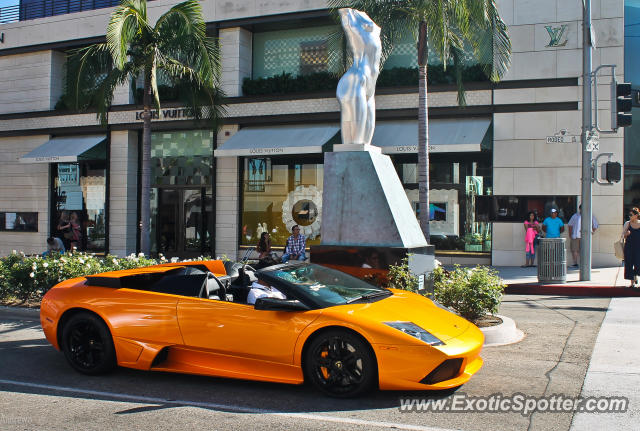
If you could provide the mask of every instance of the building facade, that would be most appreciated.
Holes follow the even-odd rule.
[[[236,258],[255,245],[262,232],[269,231],[275,245],[283,245],[292,224],[300,224],[311,245],[321,241],[323,154],[339,141],[339,109],[332,81],[343,60],[332,46],[332,34],[337,28],[322,1],[297,0],[260,2],[204,0],[202,6],[209,33],[220,40],[222,56],[222,86],[228,97],[223,125],[216,132],[195,121],[176,102],[165,101],[153,121],[152,152],[152,251],[169,256],[225,255]],[[508,26],[513,48],[512,66],[504,80],[495,85],[478,75],[478,64],[466,59],[466,106],[460,108],[450,72],[444,71],[436,58],[429,58],[433,82],[429,84],[431,187],[431,232],[438,259],[445,263],[511,265],[524,264],[524,217],[533,210],[541,220],[555,207],[566,223],[577,210],[581,191],[581,150],[579,142],[548,145],[545,137],[557,134],[580,135],[582,95],[582,0],[499,0],[500,13]],[[139,166],[142,123],[135,84],[117,90],[107,127],[99,126],[94,112],[73,112],[62,106],[68,50],[103,40],[111,9],[106,1],[101,9],[21,16],[17,21],[0,24],[0,228],[0,256],[18,249],[30,254],[43,251],[48,236],[58,236],[82,250],[121,255],[137,252],[139,241]],[[376,91],[377,123],[373,142],[391,157],[410,200],[417,213],[417,125],[418,99],[415,46],[409,39],[398,45],[386,63]],[[617,64],[618,82],[624,79],[624,3],[618,0],[592,0],[595,35],[594,68],[601,64]],[[617,264],[611,244],[620,234],[623,217],[623,183],[593,187],[593,212],[601,225],[593,238],[593,265]],[[600,138],[600,151],[614,153],[616,160],[624,161],[623,130]],[[603,74],[599,91],[601,128],[609,128],[609,77]],[[155,18],[177,2],[160,0],[148,3],[149,15]]]

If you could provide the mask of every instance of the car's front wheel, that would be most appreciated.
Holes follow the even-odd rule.
[[[304,364],[306,377],[317,388],[328,395],[338,397],[355,397],[374,387],[377,379],[377,368],[375,358],[368,345],[356,335],[346,330],[331,330],[323,333],[314,339],[306,350]]]
[[[81,312],[72,316],[64,325],[62,332],[62,349],[69,364],[76,370],[82,373],[90,375],[103,374],[113,369],[116,365],[116,356],[113,341],[109,330],[105,323],[97,316],[88,312]]]

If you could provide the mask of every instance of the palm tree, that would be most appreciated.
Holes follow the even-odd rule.
[[[136,81],[140,76],[143,81],[143,125],[140,210],[141,252],[150,253],[150,187],[151,121],[153,108],[160,110],[158,83],[159,76],[179,88],[180,98],[185,105],[191,108],[190,113],[196,120],[205,119],[210,120],[213,127],[224,112],[219,102],[222,94],[219,89],[220,63],[219,47],[215,39],[206,36],[206,26],[202,16],[201,7],[197,0],[189,0],[174,6],[157,20],[154,26],[148,21],[146,0],[124,0],[113,10],[106,32],[106,42],[93,45],[74,52],[69,61],[69,78],[67,88],[76,110],[92,106],[96,108],[99,121],[106,126],[108,114],[116,87]]]
[[[429,175],[428,134],[427,74],[429,49],[433,50],[441,60],[445,68],[452,63],[457,69],[467,44],[471,46],[472,52],[487,75],[493,81],[498,81],[510,67],[511,45],[506,26],[500,17],[494,0],[328,0],[334,14],[339,8],[348,7],[366,12],[382,29],[383,58],[386,58],[396,44],[410,31],[417,42],[419,78],[418,131],[418,163],[419,205],[420,209],[419,222],[426,239],[430,240],[429,223]],[[457,73],[459,103],[464,105],[464,93],[460,80],[461,74]]]

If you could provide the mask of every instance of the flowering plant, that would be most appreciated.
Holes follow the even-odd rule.
[[[23,253],[14,252],[0,259],[0,300],[16,299],[24,301],[31,300],[39,300],[54,285],[64,280],[103,272],[136,268],[158,264],[166,263],[167,259],[160,254],[158,259],[146,257],[141,253],[137,255],[133,254],[123,258],[112,255],[98,256],[94,254],[79,252],[72,252],[61,254],[53,253],[45,257],[39,256],[27,256]],[[194,260],[205,260],[210,258],[202,256]]]

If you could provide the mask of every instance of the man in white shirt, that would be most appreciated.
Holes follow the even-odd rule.
[[[269,297],[273,298],[286,299],[286,297],[283,293],[276,289],[270,286],[265,282],[261,280],[257,280],[252,283],[251,288],[248,294],[247,299],[247,304],[254,305],[257,299],[263,297]]]
[[[580,250],[581,228],[581,205],[580,205],[577,213],[572,216],[568,222],[570,238],[570,247],[574,263],[571,267],[575,268],[579,268],[579,254]],[[592,233],[595,232],[599,225],[595,217],[592,214]]]

